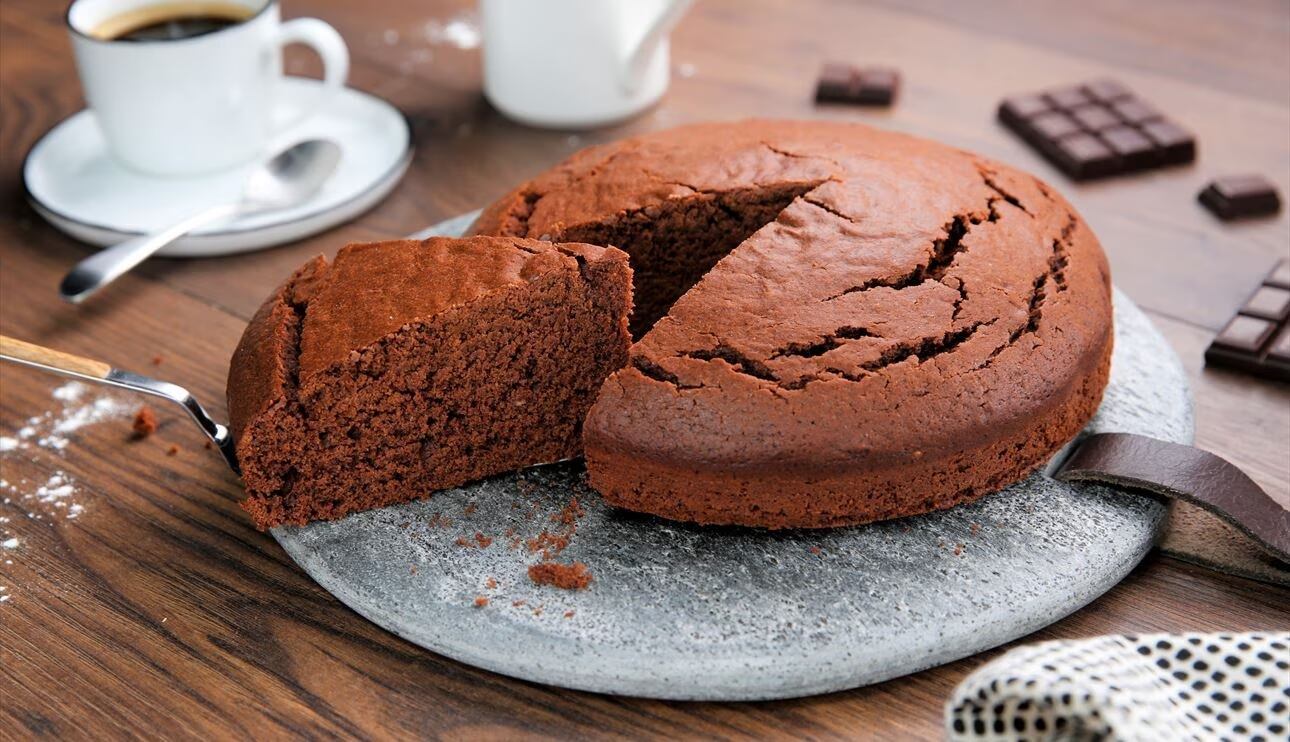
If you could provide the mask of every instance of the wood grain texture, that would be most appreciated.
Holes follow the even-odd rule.
[[[333,254],[344,242],[397,236],[480,205],[584,145],[689,121],[771,115],[857,120],[945,140],[1014,163],[1055,183],[1088,219],[1108,250],[1117,282],[1151,314],[1185,363],[1196,401],[1198,443],[1240,465],[1275,498],[1290,498],[1290,387],[1203,368],[1202,348],[1276,258],[1290,253],[1290,217],[1224,226],[1193,202],[1204,182],[1220,173],[1261,171],[1290,194],[1290,21],[1278,0],[1230,4],[1146,2],[1034,3],[1005,0],[978,3],[702,0],[674,35],[674,84],[663,104],[624,126],[583,133],[537,131],[507,122],[481,100],[478,51],[425,45],[425,24],[461,12],[468,2],[289,0],[286,14],[321,16],[343,31],[354,55],[353,85],[390,99],[411,118],[418,156],[403,184],[376,209],[328,234],[260,253],[197,261],[153,260],[82,308],[61,304],[55,290],[60,275],[89,250],[44,226],[24,202],[19,172],[23,156],[44,130],[83,106],[57,2],[5,0],[0,17],[0,332],[182,383],[221,418],[226,362],[248,317],[282,276],[315,253]],[[755,704],[682,704],[588,695],[513,681],[427,653],[372,626],[313,584],[236,506],[240,486],[190,422],[164,407],[154,436],[130,443],[127,417],[83,428],[63,451],[33,448],[0,456],[0,479],[26,489],[60,471],[76,483],[84,513],[69,521],[52,505],[3,491],[0,532],[21,542],[0,556],[0,686],[0,738],[42,735],[100,739],[131,736],[585,737],[936,737],[942,703],[958,680],[997,651],[869,688],[811,699]],[[1084,186],[1072,185],[992,121],[1000,96],[1103,75],[1117,76],[1198,133],[1202,155],[1192,167]],[[1290,626],[1290,591],[1218,575],[1167,557],[1152,556],[1107,596],[1026,640],[1121,632],[1272,629]],[[813,107],[810,92],[821,61],[832,58],[897,65],[906,77],[901,97],[890,111]],[[50,394],[60,381],[25,369],[0,365],[0,436],[56,405]],[[317,61],[293,50],[286,63],[293,72],[317,74]]]

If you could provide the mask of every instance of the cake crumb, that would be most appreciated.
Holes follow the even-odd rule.
[[[451,526],[451,520],[445,517],[439,512],[434,512],[431,518],[426,522],[430,527],[445,528]]]
[[[524,599],[517,599],[512,602],[512,607],[521,607],[525,605],[527,601]]]
[[[544,529],[535,537],[525,543],[530,554],[541,550],[544,559],[550,559],[564,550],[569,544],[569,535],[553,534]]]
[[[593,578],[585,563],[575,562],[567,564],[552,562],[543,562],[528,567],[528,575],[535,584],[542,585],[549,585],[560,589],[571,590],[579,590],[586,589],[591,583]]]
[[[964,549],[964,544],[960,543],[957,543],[953,551],[954,555],[958,556],[962,554]]]
[[[461,536],[456,539],[454,543],[459,546],[466,548],[469,548],[473,546],[472,542],[467,539],[463,536]]]
[[[498,584],[495,578],[490,576],[487,579],[485,584],[488,589],[497,589]]]
[[[157,423],[155,415],[149,407],[145,405],[139,408],[132,422],[133,439],[140,440],[149,436],[157,430]]]
[[[477,507],[475,503],[472,502],[467,505],[463,511],[464,515],[470,515],[476,512]]]
[[[476,532],[474,536],[475,541],[479,546],[481,548],[487,548],[494,540],[490,537],[486,536],[481,532]]]
[[[815,545],[808,549],[809,553],[814,555],[818,555],[822,553],[822,549],[819,545]]]
[[[571,526],[575,525],[577,520],[585,516],[585,510],[581,505],[576,497],[573,497],[567,505],[563,508],[559,514],[551,516],[552,521]]]
[[[564,619],[568,619],[572,618],[575,614],[576,613],[572,610],[567,610],[563,615]]]
[[[976,535],[980,532],[981,528],[980,524],[973,521],[970,525],[970,531],[972,535]]]
[[[418,569],[417,565],[411,565],[410,568],[410,574],[414,575],[418,573]]]
[[[535,616],[541,616],[544,609],[544,605],[538,605],[532,609],[532,614]]]
[[[481,595],[477,595],[474,600],[474,606],[477,608],[481,608],[489,605],[490,601],[488,597]]]
[[[167,448],[166,453],[167,456],[176,456],[180,449],[177,445],[172,444]]]

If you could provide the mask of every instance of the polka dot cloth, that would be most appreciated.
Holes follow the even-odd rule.
[[[1078,641],[1054,641],[1016,648],[972,673],[956,689],[946,706],[947,733],[951,740],[1261,740],[1275,742],[1290,739],[1290,634],[1214,634],[1110,636]]]

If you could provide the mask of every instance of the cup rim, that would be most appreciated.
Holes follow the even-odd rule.
[[[234,31],[244,24],[258,19],[272,8],[278,5],[280,0],[267,0],[262,7],[251,16],[240,22],[199,36],[180,39],[155,39],[127,42],[132,47],[146,47],[161,44],[169,44],[193,42],[217,36]],[[84,32],[79,29],[72,23],[71,17],[72,9],[82,0],[70,0],[63,15],[64,24],[71,35],[92,43],[104,45],[122,45],[127,43],[119,39],[103,39]]]

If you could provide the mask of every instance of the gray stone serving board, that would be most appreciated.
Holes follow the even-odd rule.
[[[583,483],[581,463],[568,461],[506,475],[407,504],[273,533],[290,556],[322,586],[364,617],[414,643],[470,665],[527,680],[582,690],[680,700],[747,700],[795,697],[859,687],[945,663],[1024,636],[1084,606],[1121,580],[1149,550],[1162,526],[1165,508],[1152,500],[1096,486],[1065,484],[1040,474],[967,506],[902,520],[845,529],[773,533],[735,528],[703,528],[610,510]],[[1110,386],[1087,432],[1131,431],[1189,445],[1193,437],[1192,407],[1179,360],[1141,311],[1119,292],[1115,296],[1116,341]],[[591,588],[577,593],[533,585],[525,569],[539,557],[514,542],[536,536],[574,495],[587,510],[561,560],[586,562],[595,576]],[[473,214],[433,229],[438,233],[461,233]],[[478,532],[494,540],[487,548],[461,546]],[[491,601],[484,608],[473,605],[480,594]]]

